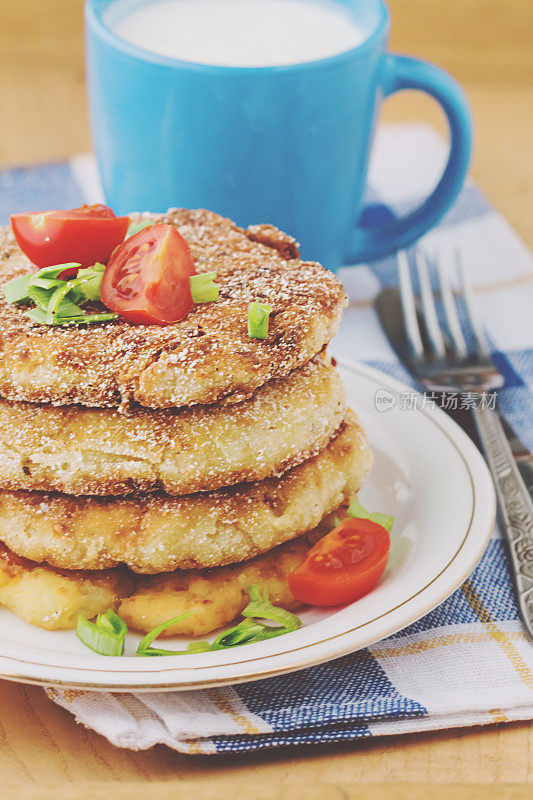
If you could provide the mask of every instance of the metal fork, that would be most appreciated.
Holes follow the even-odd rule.
[[[461,325],[456,302],[446,271],[442,253],[436,258],[445,326],[439,322],[436,304],[437,294],[432,292],[427,261],[419,249],[415,256],[420,289],[419,302],[415,299],[406,252],[401,251],[398,255],[400,297],[407,343],[405,358],[412,372],[423,386],[431,390],[459,393],[469,392],[474,402],[470,406],[495,484],[505,533],[508,543],[521,618],[529,637],[533,640],[533,502],[518,469],[495,406],[482,400],[488,396],[495,400],[490,393],[503,385],[504,379],[492,360],[486,336],[476,314],[471,291],[468,286],[460,251],[455,252],[460,288],[457,294],[464,300],[467,322],[473,335],[474,343],[473,353],[469,353]]]

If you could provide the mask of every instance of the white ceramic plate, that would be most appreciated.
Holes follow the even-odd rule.
[[[23,682],[60,685],[97,690],[181,690],[235,683],[270,677],[324,662],[371,644],[407,626],[437,606],[461,584],[481,558],[488,541],[495,514],[495,499],[492,483],[484,461],[468,437],[449,417],[436,408],[406,410],[401,395],[410,389],[371,367],[345,363],[338,364],[347,387],[350,405],[359,413],[375,454],[374,469],[360,496],[366,507],[395,515],[390,561],[378,587],[358,602],[340,609],[311,609],[303,613],[304,626],[296,632],[265,642],[204,654],[142,659],[129,654],[120,658],[101,657],[84,648],[73,632],[48,632],[23,622],[5,609],[0,610],[0,677]],[[128,635],[127,653],[134,654],[139,637]],[[185,640],[167,640],[170,648],[183,646]]]

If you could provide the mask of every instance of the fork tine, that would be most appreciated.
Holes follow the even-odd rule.
[[[441,296],[443,304],[449,332],[455,348],[455,353],[458,358],[466,358],[468,354],[466,343],[461,329],[456,306],[451,287],[444,265],[444,259],[442,253],[438,253],[437,258],[437,268],[439,280]]]
[[[404,250],[398,252],[399,286],[401,302],[406,333],[410,346],[416,355],[421,357],[424,353],[423,345],[416,313],[415,297],[413,291],[410,275],[409,265],[406,253]]]
[[[419,248],[416,253],[416,261],[419,279],[423,313],[428,337],[434,352],[437,357],[443,358],[445,355],[445,345],[438,319],[429,276],[427,261],[422,251]]]
[[[455,258],[462,291],[467,311],[468,320],[474,334],[476,340],[478,356],[486,357],[490,358],[490,349],[484,332],[478,318],[474,305],[472,293],[466,279],[463,260],[458,247],[455,251]]]

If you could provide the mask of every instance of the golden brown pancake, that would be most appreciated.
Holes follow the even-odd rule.
[[[349,412],[340,433],[318,454],[279,477],[204,493],[174,497],[155,495],[107,498],[95,497],[74,497],[56,493],[22,492],[0,492],[0,539],[15,553],[39,563],[45,561],[54,566],[67,569],[105,569],[123,563],[136,572],[145,573],[220,566],[241,561],[263,553],[313,528],[348,496],[358,490],[371,468],[372,454],[362,429],[354,416]]]
[[[346,411],[344,386],[329,357],[321,356],[283,378],[268,382],[246,401],[226,407],[218,404],[173,410],[152,411],[137,406],[129,416],[112,409],[91,409],[80,406],[66,407],[0,401],[0,489],[58,491],[76,495],[121,495],[135,492],[160,491],[172,494],[189,494],[281,474],[322,450],[340,427]]]
[[[61,405],[77,403],[88,406],[125,406],[133,401],[154,409],[220,402],[238,402],[248,397],[266,381],[287,375],[320,352],[336,332],[346,300],[345,292],[335,276],[318,264],[294,258],[295,248],[293,241],[270,226],[258,226],[246,232],[213,212],[175,209],[164,215],[150,215],[154,220],[174,224],[190,245],[198,273],[216,271],[220,292],[219,302],[196,305],[184,321],[168,326],[132,325],[125,321],[77,327],[55,327],[31,323],[20,306],[7,304],[0,291],[0,397],[10,400]],[[0,231],[0,286],[8,280],[31,270],[31,265],[16,244],[9,228]],[[248,305],[257,299],[272,306],[268,340],[251,339],[247,330]]]
[[[16,556],[0,543],[0,603],[25,621],[49,630],[76,628],[78,613],[89,619],[111,608],[123,617],[131,629],[146,632],[164,622],[187,612],[192,612],[188,617],[168,628],[162,635],[202,636],[230,622],[241,613],[249,601],[247,589],[252,583],[267,592],[272,603],[294,611],[302,606],[289,592],[286,578],[290,570],[302,562],[317,535],[300,537],[250,561],[212,570],[177,571],[153,576],[139,576],[122,567],[99,572],[58,570],[43,564],[38,564]]]

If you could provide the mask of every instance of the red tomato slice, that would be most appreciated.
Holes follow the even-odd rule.
[[[390,544],[390,536],[385,528],[369,519],[347,518],[336,528],[320,540],[309,552],[304,562],[295,568],[288,576],[289,589],[295,598],[305,603],[321,606],[334,606],[349,603],[361,597],[374,588],[384,571],[388,559]]]
[[[124,240],[130,221],[128,217],[117,217],[111,209],[102,205],[84,206],[76,209],[48,211],[40,213],[15,214],[10,217],[13,231],[17,242],[22,250],[34,264],[41,268],[69,262],[78,262],[84,267],[90,266],[96,262],[106,263],[114,248]]]
[[[105,269],[101,286],[101,299],[106,306],[132,323],[167,325],[185,318],[193,306],[189,277],[195,273],[194,260],[186,242],[174,226],[166,224],[155,224],[140,231],[123,242],[113,253]]]

